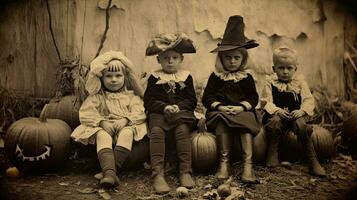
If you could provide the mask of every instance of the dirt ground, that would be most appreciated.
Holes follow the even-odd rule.
[[[150,173],[149,166],[145,165],[141,169],[132,171],[123,171],[119,176],[121,183],[115,190],[109,191],[104,191],[98,187],[98,181],[94,176],[99,170],[98,164],[96,160],[92,158],[84,158],[71,160],[63,166],[62,170],[56,172],[37,174],[30,174],[22,171],[21,177],[16,179],[11,179],[4,176],[5,169],[10,166],[4,155],[3,148],[0,151],[0,168],[1,172],[0,179],[0,200],[11,199],[17,200],[26,199],[85,199],[89,200],[96,199],[140,199],[144,200],[151,199],[180,199],[176,194],[175,188],[179,186],[175,171],[169,173],[167,177],[169,183],[172,187],[172,191],[168,194],[164,195],[155,195],[151,186]],[[352,160],[350,156],[340,154],[332,160],[322,165],[327,169],[328,176],[325,178],[317,178],[309,174],[305,164],[284,162],[281,166],[272,169],[261,166],[255,166],[256,174],[259,178],[259,184],[250,185],[242,184],[239,177],[240,173],[242,169],[240,163],[233,163],[232,183],[230,182],[231,195],[226,198],[227,199],[309,199],[324,199],[328,200],[335,199],[357,199],[357,161]],[[189,191],[188,196],[181,198],[182,199],[221,199],[217,194],[217,187],[221,184],[215,179],[213,175],[205,174],[195,174],[195,178],[197,186],[193,189]]]

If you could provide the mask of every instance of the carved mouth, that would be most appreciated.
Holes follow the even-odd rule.
[[[29,162],[44,160],[50,157],[52,149],[53,148],[49,145],[44,145],[45,149],[40,155],[36,156],[25,156],[24,154],[24,150],[22,149],[17,145],[16,144],[15,156],[16,154],[18,158],[22,158],[22,161],[31,161]]]

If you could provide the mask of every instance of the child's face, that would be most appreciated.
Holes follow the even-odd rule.
[[[112,72],[106,71],[103,73],[102,80],[103,84],[106,89],[113,92],[119,91],[123,86],[124,84],[124,75],[122,70],[119,71],[115,72]]]
[[[279,80],[283,81],[284,82],[288,82],[292,80],[292,78],[296,71],[297,67],[294,65],[288,65],[284,64],[286,65],[279,65],[273,66],[273,69],[274,71],[277,75]]]
[[[242,53],[239,50],[235,49],[234,50],[224,51],[220,53],[220,58],[222,63],[225,70],[232,72],[238,71],[242,63],[244,58]]]
[[[160,63],[162,68],[164,72],[172,74],[172,73],[176,73],[180,67],[183,60],[183,55],[173,50],[168,50],[159,54],[157,57],[158,62]]]

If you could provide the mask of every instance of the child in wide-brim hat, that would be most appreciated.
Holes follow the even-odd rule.
[[[229,18],[222,41],[212,52],[218,52],[216,60],[215,70],[210,76],[205,89],[202,100],[204,105],[207,109],[206,116],[208,129],[212,131],[216,134],[217,145],[219,150],[219,165],[215,176],[220,179],[225,179],[229,177],[230,169],[230,159],[232,155],[231,142],[233,136],[239,137],[242,145],[244,166],[243,164],[242,182],[255,183],[256,179],[253,170],[252,156],[253,152],[253,137],[258,134],[260,127],[255,111],[255,108],[258,102],[258,95],[253,78],[246,66],[248,55],[247,49],[259,46],[254,40],[248,40],[244,35],[244,28],[243,17],[236,15]]]
[[[311,139],[312,127],[306,123],[306,116],[312,116],[314,108],[314,99],[306,82],[302,74],[296,75],[297,66],[298,64],[296,51],[287,47],[279,47],[273,51],[273,70],[275,74],[268,78],[267,82],[263,90],[261,100],[265,113],[263,120],[268,137],[269,143],[267,158],[267,166],[273,167],[279,165],[278,154],[278,147],[281,136],[291,130],[297,135],[305,150],[310,167],[310,170],[314,175],[323,177],[326,176],[325,170],[321,166],[317,159],[313,144]]]
[[[157,62],[161,65],[161,69],[153,72],[150,76],[148,80],[147,88],[144,95],[144,104],[148,115],[151,161],[152,168],[153,184],[155,192],[160,194],[169,192],[170,188],[165,179],[164,173],[165,153],[165,137],[172,132],[175,137],[176,147],[179,163],[180,176],[179,178],[181,187],[193,188],[195,184],[192,178],[191,155],[191,145],[190,134],[191,130],[195,124],[196,120],[193,112],[197,104],[196,94],[193,85],[193,80],[189,71],[181,69],[184,53],[195,53],[196,51],[191,40],[184,34],[180,34],[161,34],[153,38],[150,42],[146,50],[146,55],[150,56],[157,55]]]

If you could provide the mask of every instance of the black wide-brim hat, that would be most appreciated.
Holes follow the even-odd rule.
[[[219,46],[210,52],[212,53],[215,52],[231,50],[239,48],[244,48],[248,49],[256,47],[260,45],[254,40],[250,40],[244,36],[244,26],[243,17],[238,15],[234,15],[236,16],[231,16],[228,21],[227,24],[223,37],[222,42],[217,44]]]
[[[148,56],[152,56],[168,50],[172,49],[180,53],[196,53],[196,49],[191,39],[189,39],[187,35],[183,33],[174,34],[168,33],[164,34],[160,34],[156,36],[150,41],[148,46],[146,50],[146,55]]]

